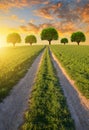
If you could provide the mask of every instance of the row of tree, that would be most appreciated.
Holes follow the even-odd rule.
[[[58,40],[59,36],[58,37],[58,33],[56,29],[52,27],[48,27],[48,28],[43,29],[41,33],[41,40],[47,40],[49,43],[50,46],[52,40]],[[86,38],[83,32],[76,32],[72,34],[71,37],[71,42],[77,42],[78,46],[80,42],[85,42]],[[20,43],[21,41],[21,36],[17,33],[11,33],[13,34],[9,34],[7,37],[7,43],[12,43],[13,45],[14,47],[16,43]],[[35,35],[28,35],[27,37],[26,35],[25,42],[26,43],[30,43],[28,44],[32,45],[32,43],[36,43],[37,41],[37,39]],[[66,38],[62,38],[61,41],[61,43],[65,43],[64,44],[68,43],[68,39]]]

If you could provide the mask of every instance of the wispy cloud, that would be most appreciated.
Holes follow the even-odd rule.
[[[36,15],[41,17],[45,19],[49,19],[52,20],[53,18],[53,17],[49,12],[47,9],[43,8],[41,9],[37,10],[39,11],[34,11]]]
[[[41,0],[1,0],[0,3],[0,10],[10,10],[13,8],[19,8],[19,9],[23,8],[25,9],[29,8],[33,9],[31,10],[33,14],[32,13],[32,18],[30,13],[28,13],[30,18],[29,19],[30,22],[26,21],[25,17],[20,17],[15,14],[8,16],[8,19],[18,23],[20,27],[20,31],[21,29],[24,33],[25,32],[27,31],[28,33],[31,32],[39,33],[43,28],[51,26],[55,27],[58,31],[63,33],[76,31],[77,30],[81,30],[85,32],[89,32],[89,0],[45,0],[47,1]],[[4,17],[0,16],[0,20],[5,19]],[[40,22],[38,22],[38,18],[39,19],[43,20]],[[6,15],[5,17],[7,17]]]
[[[8,10],[8,9],[16,7],[19,8],[27,6],[28,4],[27,0],[21,0],[23,1],[15,0],[16,1],[12,0],[2,0],[4,1],[0,1],[0,9],[4,10]]]
[[[27,25],[21,25],[20,28],[22,31],[29,33],[38,33],[39,31],[39,27],[32,23],[28,23]]]
[[[66,1],[62,1],[58,0],[60,1],[55,1],[55,3],[51,2],[46,6],[43,7],[36,12],[37,15],[41,17],[55,21],[54,23],[54,27],[55,25],[56,20],[55,22],[56,17],[57,18],[60,19],[61,26],[60,28],[62,32],[72,31],[79,30],[87,31],[88,27],[87,29],[85,28],[87,24],[88,22],[89,24],[89,1],[87,0],[86,1],[82,0],[73,0],[69,1],[65,0]]]
[[[60,2],[58,2],[54,4],[51,2],[47,2],[49,3],[41,8],[39,8],[39,9],[34,11],[36,15],[41,17],[44,18],[52,20],[56,17],[55,16],[53,12],[54,12],[59,8],[60,8],[62,3]]]
[[[42,30],[43,29],[49,27],[53,27],[57,29],[59,33],[68,33],[72,32],[76,30],[76,26],[71,22],[64,24],[63,24],[60,22],[56,23],[47,23],[39,24],[39,26],[35,25],[36,24],[28,23],[28,24],[24,26],[20,26],[20,29],[25,32],[32,33],[32,32],[38,34],[36,33],[40,33]]]
[[[47,3],[43,1],[45,0],[37,0],[39,1],[33,0],[1,0],[0,3],[0,9],[3,10],[7,10],[13,8],[17,8],[28,7],[32,7],[30,6],[41,4],[41,3],[45,4]]]
[[[11,15],[10,19],[16,21],[20,23],[25,23],[25,19],[21,19],[16,15]]]

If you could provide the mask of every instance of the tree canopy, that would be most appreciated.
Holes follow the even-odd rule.
[[[26,43],[30,43],[28,44],[32,45],[32,43],[36,43],[37,41],[36,37],[33,35],[28,35],[27,37],[26,35],[25,42]]]
[[[43,29],[41,33],[41,40],[48,40],[49,41],[49,45],[50,45],[52,40],[58,40],[58,33],[55,28],[51,27],[49,27],[44,29]]]
[[[61,41],[61,43],[65,43],[64,44],[68,43],[68,39],[66,38],[62,38]]]
[[[77,42],[78,46],[80,42],[85,42],[86,38],[83,32],[76,32],[72,34],[71,37],[71,41],[73,42]]]
[[[12,33],[8,35],[7,38],[7,43],[12,43],[13,45],[14,47],[16,43],[21,43],[21,38],[19,34],[17,33]]]

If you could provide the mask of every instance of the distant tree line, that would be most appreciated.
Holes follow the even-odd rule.
[[[54,40],[58,40],[59,36],[57,30],[56,29],[52,27],[48,27],[48,28],[43,29],[41,33],[41,40],[46,40],[50,43],[48,44],[51,45],[51,41]],[[72,33],[71,38],[71,42],[77,42],[78,46],[80,43],[81,42],[85,42],[86,41],[86,37],[84,33],[79,31],[80,32],[76,32]],[[21,43],[21,36],[17,33],[12,33],[8,35],[7,38],[7,43],[12,43],[14,47],[16,43]],[[25,37],[25,43],[32,45],[33,43],[37,43],[37,39],[35,35],[29,35]],[[64,37],[65,38],[63,38],[59,41],[65,45],[67,42],[68,44],[68,39]]]

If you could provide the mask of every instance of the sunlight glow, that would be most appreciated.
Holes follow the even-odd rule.
[[[6,36],[0,35],[0,48],[6,46]]]

